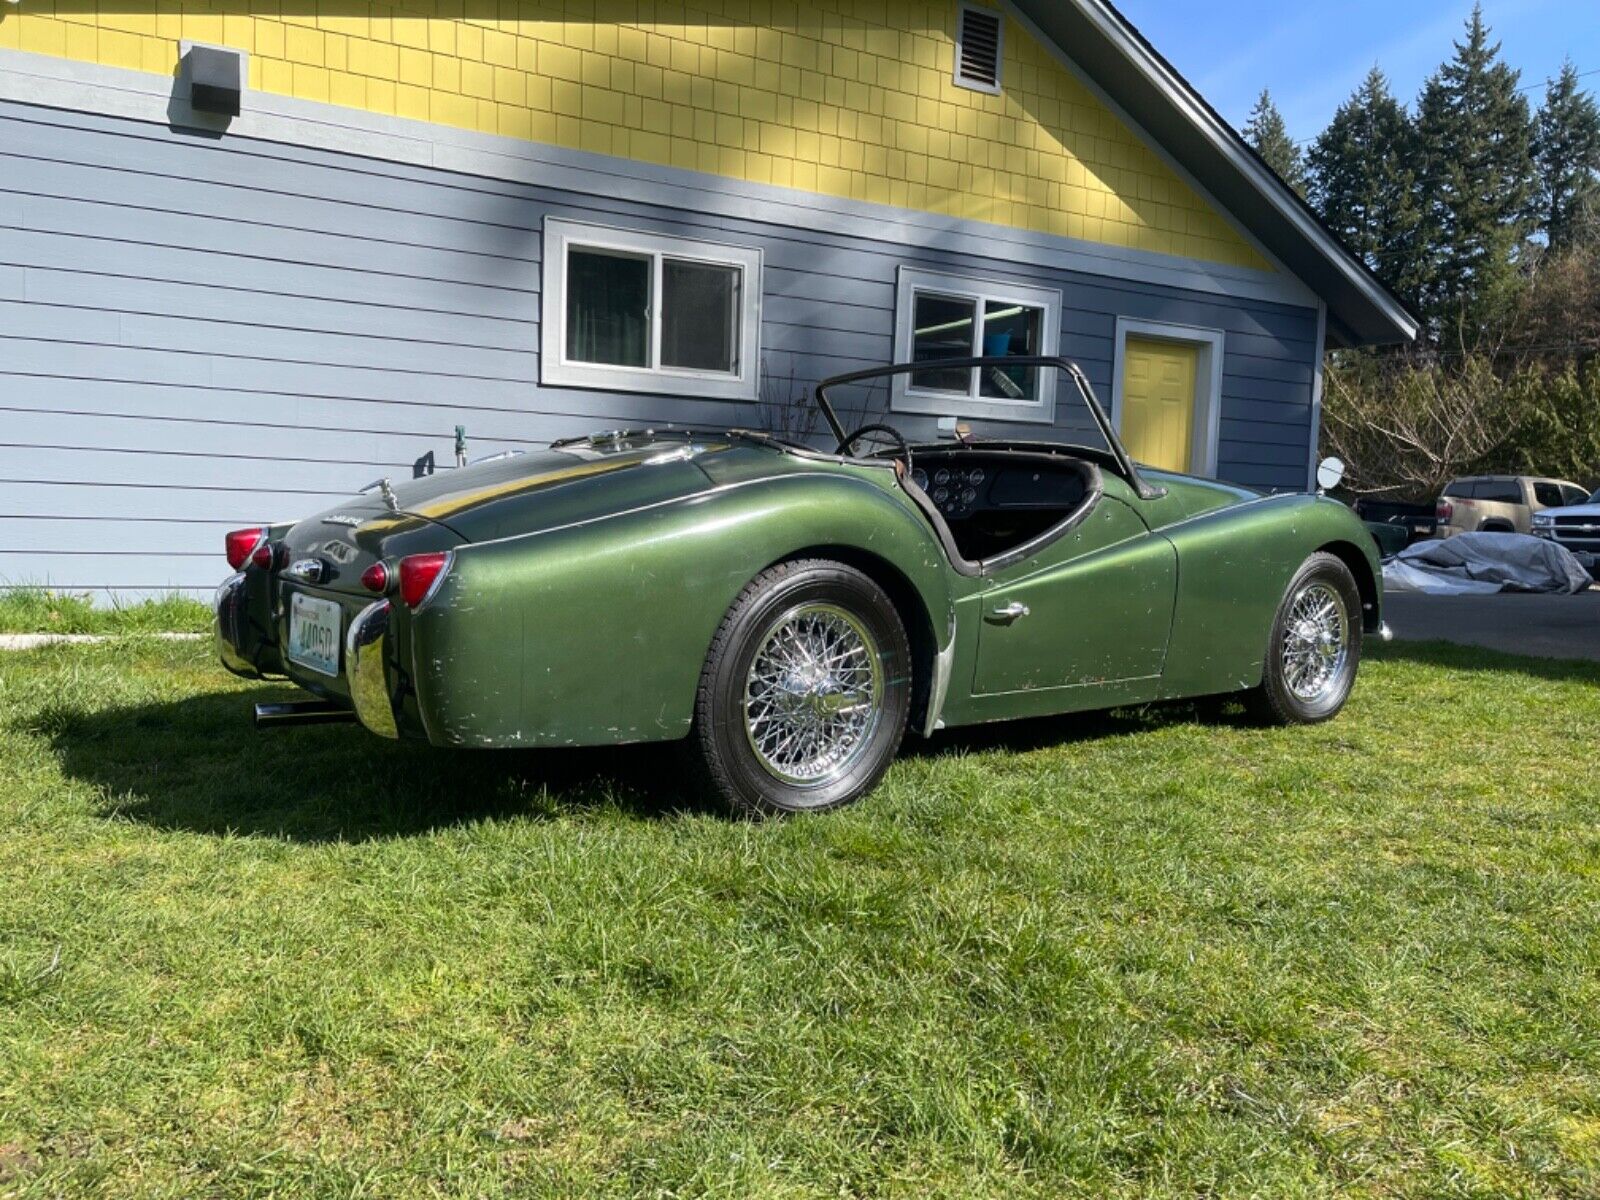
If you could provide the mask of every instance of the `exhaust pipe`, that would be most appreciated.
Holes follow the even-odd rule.
[[[257,730],[292,726],[354,723],[358,719],[352,710],[324,700],[298,701],[254,704],[254,725]]]

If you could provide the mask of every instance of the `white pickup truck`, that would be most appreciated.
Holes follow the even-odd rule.
[[[1578,555],[1589,565],[1593,574],[1600,563],[1600,489],[1583,502],[1560,507],[1544,509],[1533,514],[1531,520],[1531,532],[1536,536],[1553,541]]]

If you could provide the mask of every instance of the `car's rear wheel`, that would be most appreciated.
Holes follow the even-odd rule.
[[[903,736],[911,699],[912,659],[906,632],[888,595],[863,572],[827,559],[781,563],[758,576],[733,604],[713,640],[698,690],[692,745],[715,788],[736,808],[753,816],[815,811],[847,804],[874,788],[891,762]]]
[[[1306,560],[1289,585],[1273,622],[1262,684],[1245,695],[1247,706],[1258,719],[1277,724],[1306,724],[1328,720],[1343,708],[1355,683],[1362,650],[1361,606],[1358,586],[1347,565],[1334,555],[1319,552]]]

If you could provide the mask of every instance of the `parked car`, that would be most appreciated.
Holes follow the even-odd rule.
[[[216,637],[223,665],[244,676],[286,675],[318,700],[258,708],[258,721],[358,720],[374,733],[456,747],[568,746],[685,739],[717,791],[751,814],[822,809],[854,800],[876,785],[905,732],[1238,691],[1263,719],[1286,724],[1326,720],[1341,710],[1355,681],[1365,633],[1380,632],[1381,578],[1372,541],[1347,506],[1315,494],[1262,495],[1242,487],[1137,467],[1128,457],[1081,369],[1064,358],[1006,357],[895,365],[844,376],[816,388],[814,399],[836,442],[829,453],[763,433],[618,432],[559,442],[547,450],[374,488],[300,523],[242,529],[226,537],[232,574],[216,595]],[[895,374],[1040,371],[1073,384],[1100,445],[976,439],[958,425],[956,441],[912,446],[884,415],[845,430],[833,400],[855,387],[871,402]]]
[[[1532,516],[1532,530],[1534,535],[1560,544],[1578,556],[1596,578],[1600,580],[1600,489],[1579,503],[1542,510]]]
[[[1435,537],[1438,531],[1437,507],[1435,503],[1388,500],[1360,497],[1353,503],[1354,510],[1364,523],[1389,525],[1403,529],[1406,539],[1406,544]]]
[[[1532,515],[1541,510],[1581,503],[1588,499],[1588,491],[1576,483],[1539,477],[1503,475],[1486,475],[1456,479],[1446,486],[1438,501],[1436,511],[1439,537],[1448,537],[1464,532],[1532,532]]]

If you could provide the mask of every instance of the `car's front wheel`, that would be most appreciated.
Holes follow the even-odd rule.
[[[1361,606],[1358,586],[1348,566],[1335,555],[1319,552],[1307,559],[1289,585],[1273,623],[1261,686],[1246,694],[1247,706],[1258,719],[1277,724],[1306,724],[1328,720],[1342,709],[1354,686],[1362,650]]]
[[[729,610],[713,640],[698,690],[692,743],[716,789],[735,807],[752,815],[818,811],[851,802],[874,788],[894,757],[905,729],[911,699],[912,659],[906,632],[889,597],[871,578],[846,564],[825,560],[801,560],[775,565],[751,582]]]

